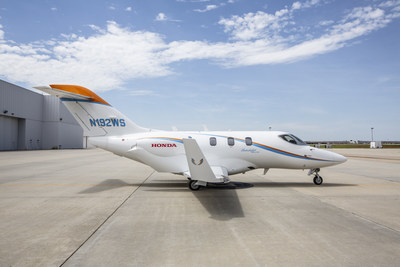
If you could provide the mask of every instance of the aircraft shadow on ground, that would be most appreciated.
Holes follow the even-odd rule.
[[[128,183],[122,180],[116,179],[108,179],[78,193],[81,194],[87,194],[96,193],[117,188],[126,187],[132,187],[139,186],[147,191],[161,192],[159,191],[168,192],[184,192],[193,193],[202,205],[209,213],[212,219],[225,221],[234,218],[244,217],[244,213],[239,199],[235,189],[243,189],[252,187],[253,185],[248,183],[234,182],[224,185],[209,184],[209,186],[198,191],[190,191],[187,186],[187,182],[183,180],[184,181],[171,180],[164,182],[134,183]]]
[[[353,186],[357,186],[356,184],[352,184],[334,183],[324,183],[321,185],[315,185],[314,183],[300,182],[253,182],[254,187],[275,188],[294,187],[309,188],[316,187],[314,188],[325,187],[342,187]]]
[[[158,182],[138,183],[128,183],[122,180],[118,179],[107,179],[102,182],[84,190],[80,192],[80,194],[95,193],[122,187],[128,187],[139,186],[145,188],[153,188],[147,191],[172,191],[170,192],[187,190],[188,192],[187,183],[185,180],[153,180]],[[319,187],[312,183],[302,182],[256,182],[248,183],[231,181],[230,183],[226,184],[208,184],[208,186],[199,191],[219,191],[245,189],[256,187],[274,188],[281,187]],[[325,183],[320,186],[323,187],[334,187],[357,186],[356,184],[330,183]]]
[[[175,186],[179,185],[183,187],[183,189],[168,189],[162,188],[147,190],[145,191],[150,191],[177,192],[177,191],[181,192],[185,191],[192,194],[197,198],[199,202],[205,209],[210,214],[210,218],[215,220],[224,221],[230,220],[234,218],[241,218],[245,217],[240,200],[235,189],[243,189],[253,187],[253,185],[248,183],[236,182],[232,182],[228,184],[209,184],[206,188],[202,188],[198,191],[191,191],[189,190],[186,182],[178,184],[175,180]],[[165,185],[164,183],[160,183],[161,185]]]
[[[118,179],[107,179],[102,182],[84,190],[78,193],[81,194],[85,194],[96,193],[122,187],[134,187],[157,188],[170,188],[183,187],[187,188],[187,184],[179,181],[179,183],[175,182],[161,183],[162,182],[152,183],[128,183],[122,180]]]
[[[233,187],[211,187],[213,186],[197,191],[193,191],[193,195],[197,198],[204,208],[208,211],[211,219],[222,221],[226,221],[230,220],[234,218],[241,218],[245,217],[243,209],[236,190],[228,190],[231,189],[236,189]]]
[[[183,180],[155,180],[158,182],[138,183],[128,183],[122,180],[116,179],[108,179],[100,183],[84,190],[78,193],[85,194],[96,193],[122,187],[139,187],[144,188],[145,191],[162,192],[185,192],[192,193],[209,213],[211,218],[215,220],[226,221],[235,218],[241,218],[245,217],[243,209],[236,190],[242,189],[255,188],[273,188],[296,187],[309,188],[313,187],[318,188],[319,186],[314,185],[313,183],[295,182],[255,182],[251,183],[235,182],[231,182],[228,184],[210,184],[205,188],[203,188],[198,191],[190,191],[187,186],[187,182]],[[325,183],[321,187],[330,187],[357,186],[352,184],[330,183]]]
[[[200,204],[207,210],[211,218],[215,220],[225,221],[230,220],[234,218],[240,218],[245,217],[239,198],[235,189],[244,189],[253,187],[253,185],[249,183],[237,182],[231,182],[228,184],[215,184],[209,183],[206,188],[202,188],[198,191],[189,191],[187,184],[187,182],[178,182],[174,179],[174,186],[178,185],[185,188],[178,191],[182,192],[183,191],[192,192],[194,196],[198,199]],[[179,189],[171,189],[159,188],[157,189],[146,190],[149,191],[160,191],[177,192]],[[155,184],[164,186],[166,183],[159,183]],[[151,184],[145,184],[144,187],[145,187]]]

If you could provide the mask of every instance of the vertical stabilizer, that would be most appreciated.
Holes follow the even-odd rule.
[[[50,85],[50,87],[46,86],[34,87],[37,89],[60,98],[60,99],[79,123],[83,129],[85,136],[111,136],[129,134],[149,131],[149,129],[143,128],[137,125],[96,94],[88,89],[77,85]]]

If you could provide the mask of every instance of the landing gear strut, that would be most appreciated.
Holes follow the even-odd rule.
[[[318,174],[320,170],[319,168],[315,169],[311,169],[308,174],[309,175],[311,175],[315,173],[315,175],[313,181],[315,185],[320,185],[324,182],[323,181],[322,177]]]

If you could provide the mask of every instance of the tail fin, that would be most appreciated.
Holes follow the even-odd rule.
[[[72,85],[50,85],[50,87],[46,86],[34,87],[37,89],[47,93],[58,97],[64,104],[84,130],[84,136],[111,136],[150,131],[148,129],[138,126],[96,94],[88,89],[80,86]]]

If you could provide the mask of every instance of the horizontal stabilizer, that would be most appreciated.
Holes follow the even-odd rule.
[[[55,96],[59,97],[61,100],[66,101],[76,100],[79,101],[86,101],[103,104],[111,106],[108,103],[92,91],[84,87],[76,85],[57,85],[53,84],[49,86],[39,86],[34,88]]]
[[[50,86],[38,86],[36,87],[32,87],[34,88],[49,94],[52,95],[53,95],[59,98],[64,98],[82,100],[89,100],[93,99],[91,97],[78,94],[70,92],[57,89],[49,87]]]

